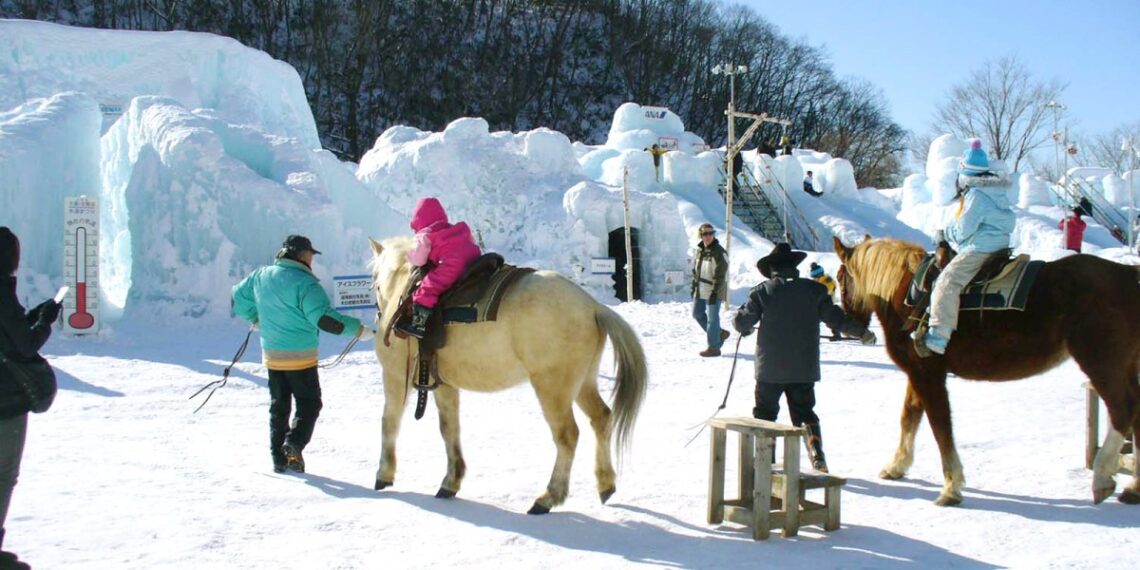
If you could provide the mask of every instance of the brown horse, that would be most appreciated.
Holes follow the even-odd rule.
[[[954,443],[946,381],[947,371],[966,379],[1000,381],[1020,379],[1039,374],[1073,357],[1107,406],[1111,427],[1094,462],[1093,499],[1098,504],[1115,491],[1114,475],[1125,433],[1132,432],[1134,442],[1140,446],[1140,274],[1137,267],[1122,265],[1090,255],[1075,255],[1045,264],[1034,282],[1024,311],[963,312],[944,356],[919,357],[904,324],[911,310],[903,305],[907,287],[925,252],[920,246],[894,239],[869,239],[854,247],[846,247],[837,237],[833,244],[842,264],[838,275],[844,311],[866,320],[874,312],[883,328],[886,348],[893,361],[907,374],[909,380],[901,418],[902,433],[895,456],[879,475],[889,480],[903,477],[913,462],[915,434],[925,412],[941,453],[945,483],[936,505],[954,505],[962,502],[963,470]],[[1117,499],[1126,504],[1140,503],[1140,479],[1135,478]]]
[[[545,492],[534,503],[528,513],[542,515],[565,500],[579,432],[571,407],[575,403],[588,416],[596,438],[595,472],[599,494],[603,504],[617,488],[610,452],[612,435],[619,455],[626,446],[647,387],[647,370],[644,352],[635,332],[617,313],[593,299],[577,285],[554,272],[540,271],[521,277],[501,303],[496,321],[449,326],[447,344],[437,352],[439,373],[444,382],[433,392],[447,456],[447,471],[436,497],[451,498],[458,492],[466,470],[459,439],[458,399],[460,389],[488,392],[505,389],[530,380],[553,437],[557,451],[554,468]],[[390,347],[378,339],[375,350],[383,369],[385,400],[382,424],[382,450],[375,483],[377,491],[393,484],[396,467],[395,446],[409,391],[411,363],[417,349],[416,339],[393,339]],[[414,242],[409,238],[391,238],[382,244],[370,240],[374,255],[372,265],[382,323],[387,323],[396,310],[412,272],[406,256]],[[599,367],[607,337],[612,342],[617,366],[612,413],[600,395],[597,383]]]

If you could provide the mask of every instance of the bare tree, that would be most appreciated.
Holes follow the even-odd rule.
[[[1108,132],[1086,137],[1079,137],[1078,152],[1076,162],[1083,166],[1097,166],[1110,168],[1117,172],[1123,172],[1128,170],[1136,164],[1136,158],[1130,155],[1128,150],[1121,149],[1123,142],[1130,137],[1135,148],[1140,149],[1140,120],[1133,123],[1116,127]]]
[[[1067,86],[1055,79],[1048,82],[1035,80],[1020,60],[1010,55],[984,64],[982,68],[973,72],[967,81],[951,89],[947,101],[937,109],[934,128],[965,138],[977,136],[985,141],[994,157],[1011,163],[1015,171],[1031,151],[1047,143],[1049,138],[1046,128],[1053,115],[1043,105],[1058,98]]]

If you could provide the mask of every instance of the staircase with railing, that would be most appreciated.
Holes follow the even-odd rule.
[[[811,223],[806,219],[788,195],[781,180],[766,162],[760,161],[761,180],[757,180],[750,168],[743,168],[738,177],[738,183],[734,184],[733,201],[733,212],[739,219],[768,240],[774,242],[786,242],[798,249],[818,251],[820,247],[818,234]],[[726,182],[722,182],[718,189],[723,198],[726,192]]]
[[[739,175],[733,189],[733,212],[742,222],[765,238],[775,243],[788,240],[783,221],[779,211],[765,195],[757,190],[756,181],[745,171]],[[727,193],[726,181],[720,184],[718,191],[723,199]]]
[[[1091,207],[1089,214],[1097,223],[1108,229],[1113,236],[1123,243],[1127,242],[1127,230],[1129,226],[1128,218],[1117,208],[1110,203],[1102,194],[1083,180],[1074,178],[1065,180],[1062,184],[1050,185],[1050,190],[1058,200],[1060,205],[1070,209],[1076,207],[1082,198],[1086,199]]]

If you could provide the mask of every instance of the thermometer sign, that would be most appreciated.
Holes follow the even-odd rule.
[[[64,284],[71,287],[63,303],[64,330],[71,333],[88,334],[97,332],[99,327],[98,312],[98,260],[99,256],[98,231],[99,209],[97,199],[81,196],[73,198],[65,198],[64,234]]]

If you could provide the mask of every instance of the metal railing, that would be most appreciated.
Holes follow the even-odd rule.
[[[1127,233],[1129,226],[1129,219],[1085,181],[1076,178],[1070,179],[1064,179],[1064,184],[1050,185],[1050,191],[1070,208],[1076,208],[1082,198],[1086,198],[1091,207],[1090,215],[1096,222],[1108,229],[1113,236],[1123,243],[1127,243]]]
[[[785,228],[790,238],[789,243],[794,246],[811,251],[818,251],[820,247],[819,236],[813,226],[790,198],[781,180],[768,163],[761,159],[759,159],[761,168],[767,171],[767,176],[774,184],[766,185],[754,180],[753,187],[759,187],[764,194],[774,193],[783,206]],[[751,178],[751,171],[747,174]],[[774,187],[775,192],[770,189]],[[772,197],[768,196],[770,202]]]

